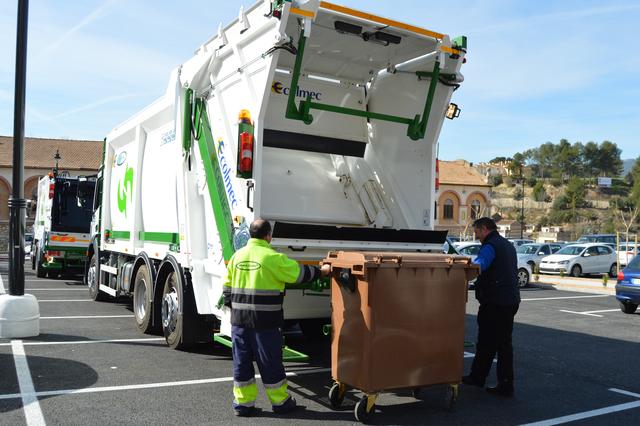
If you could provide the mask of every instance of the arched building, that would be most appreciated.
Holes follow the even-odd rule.
[[[102,158],[103,141],[93,141],[33,138],[25,138],[24,155],[24,181],[20,184],[24,185],[24,198],[35,203],[37,195],[37,185],[40,178],[52,171],[56,163],[54,156],[58,150],[60,157],[58,163],[59,171],[66,171],[72,176],[95,174],[100,166]],[[12,193],[13,183],[13,137],[0,136],[0,252],[6,251],[8,246],[9,213],[8,200]],[[27,208],[27,230],[30,231],[33,223],[34,210]]]
[[[435,230],[448,230],[450,235],[457,236],[464,233],[468,235],[473,234],[472,223],[478,217],[491,215],[491,202],[490,193],[491,185],[487,183],[482,175],[466,161],[439,161],[440,188],[436,193],[436,211]]]

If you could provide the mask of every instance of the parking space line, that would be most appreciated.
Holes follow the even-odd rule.
[[[611,406],[589,411],[546,420],[527,424],[521,426],[548,426],[561,424],[594,417],[640,407],[640,400],[632,402]]]
[[[163,338],[141,338],[119,339],[88,340],[70,341],[53,341],[49,342],[45,341],[23,341],[23,346],[32,346],[55,345],[63,345],[86,344],[109,343],[143,342],[164,341],[167,339]],[[0,346],[7,346],[11,345],[11,343],[0,343]]]
[[[640,394],[627,391],[620,389],[614,388],[610,388],[609,391],[610,391],[633,397],[638,398],[640,398]]]
[[[522,301],[533,301],[554,300],[575,299],[588,298],[592,298],[613,297],[610,295],[589,295],[585,296],[563,296],[559,297],[539,298],[524,298],[520,300]]]
[[[82,394],[91,393],[120,391],[127,390],[148,389],[170,387],[207,384],[214,383],[233,382],[233,377],[224,377],[220,378],[202,379],[193,380],[170,382],[162,382],[145,384],[101,387],[93,387],[77,389],[57,390],[52,391],[32,392],[29,394],[22,393],[16,394],[0,394],[0,400],[23,398],[27,396],[35,398],[40,397],[62,395]],[[331,371],[331,368],[317,368],[315,369],[305,369],[297,371],[292,371],[286,372],[287,377],[296,377],[309,374],[322,373]],[[260,375],[254,376],[259,379]]]
[[[38,299],[38,303],[55,302],[89,302],[94,301],[91,299],[48,299],[46,300]]]
[[[45,320],[66,319],[89,319],[112,318],[132,318],[135,316],[132,314],[130,315],[99,315],[91,316],[93,315],[70,316],[45,317],[40,317],[41,320]]]
[[[34,387],[26,356],[23,345],[21,340],[12,340],[11,344],[19,387],[27,426],[46,425]]]
[[[587,311],[581,312],[566,310],[558,310],[561,312],[576,314],[590,316],[599,317],[603,317],[602,315],[598,315],[597,313],[612,312],[616,312],[620,310],[618,309],[611,309],[607,310],[603,310]]]
[[[25,292],[34,291],[87,291],[87,289],[84,285],[80,288],[25,288]]]

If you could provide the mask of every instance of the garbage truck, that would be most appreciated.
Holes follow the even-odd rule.
[[[450,99],[463,80],[460,70],[466,54],[466,40],[323,1],[262,1],[240,10],[238,18],[226,26],[220,25],[215,35],[196,49],[194,56],[171,72],[165,95],[106,134],[104,163],[99,176],[94,221],[96,231],[88,250],[86,280],[92,299],[132,295],[135,322],[142,333],[161,332],[172,349],[211,337],[211,329],[230,336],[229,314],[220,302],[227,261],[249,239],[248,226],[256,217],[272,222],[272,247],[299,262],[317,265],[330,250],[441,252],[447,232],[434,231],[437,140],[445,117],[454,118],[461,111]],[[317,288],[287,289],[284,303],[285,321],[298,322],[305,334],[318,332],[330,316],[329,295]]]
[[[86,260],[87,247],[91,242],[92,234],[90,230],[93,209],[92,209],[96,176],[83,176],[73,177],[63,172],[53,171],[38,181],[36,211],[33,229],[33,236],[31,252],[32,269],[36,271],[36,275],[41,278],[47,276],[54,278],[66,273],[83,273]]]

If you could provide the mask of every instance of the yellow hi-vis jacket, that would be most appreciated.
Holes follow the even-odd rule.
[[[285,283],[299,283],[312,281],[319,276],[319,268],[303,265],[274,250],[266,240],[251,238],[246,246],[234,253],[227,266],[227,276],[223,284],[223,290],[225,305],[231,308],[231,321],[232,325],[254,328],[273,328],[283,326],[283,311],[282,306],[285,287]]]

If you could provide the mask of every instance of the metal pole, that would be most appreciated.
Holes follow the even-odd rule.
[[[15,83],[14,118],[13,153],[13,168],[12,195],[9,200],[10,217],[9,282],[9,295],[24,296],[24,240],[26,201],[23,197],[24,157],[24,123],[25,101],[27,42],[28,5],[28,0],[19,0],[18,9],[16,52]]]
[[[524,225],[525,221],[524,218],[524,211],[525,189],[525,181],[523,168],[521,167],[522,196],[521,207],[521,227],[520,238],[523,239]]]

